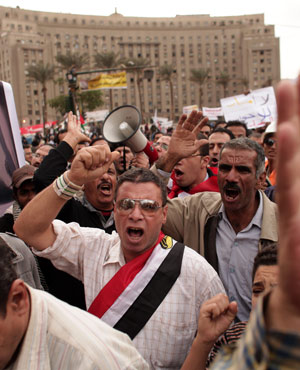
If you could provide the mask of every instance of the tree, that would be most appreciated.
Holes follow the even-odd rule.
[[[175,72],[173,66],[168,64],[163,64],[159,69],[159,74],[162,80],[168,82],[170,90],[171,108],[171,119],[174,123],[175,116],[174,115],[174,96],[173,81],[173,76]]]
[[[60,54],[55,57],[57,62],[60,64],[61,68],[68,71],[74,68],[76,72],[77,71],[81,69],[89,63],[89,57],[87,53],[81,54],[68,52],[66,55]]]
[[[94,91],[86,91],[79,94],[79,97],[81,101],[83,110],[86,111],[92,111],[97,108],[103,105],[102,95],[101,91],[97,90],[92,90]],[[69,96],[64,95],[61,95],[49,100],[49,105],[53,108],[63,116],[63,115],[71,110],[71,108]]]
[[[224,97],[228,96],[227,95],[227,90],[230,79],[230,77],[227,72],[221,72],[219,76],[217,76],[217,84],[218,84],[223,86],[224,93]]]
[[[199,85],[199,109],[202,109],[202,104],[203,88],[202,88],[209,78],[210,69],[205,69],[201,68],[199,69],[192,69],[191,71],[191,75],[190,79],[193,83],[194,82]]]
[[[144,106],[143,102],[141,90],[141,85],[143,78],[144,69],[148,67],[150,63],[150,61],[149,60],[141,57],[142,58],[132,58],[124,61],[124,64],[128,69],[129,74],[130,72],[134,74],[137,85],[138,92],[140,105],[140,109],[142,117],[142,121],[143,119]]]
[[[43,119],[43,130],[45,136],[45,124],[47,121],[47,89],[46,85],[47,81],[53,80],[55,72],[55,70],[54,66],[53,66],[48,63],[45,65],[41,62],[37,64],[29,66],[27,70],[28,72],[28,77],[29,77],[41,83],[42,86],[43,102],[42,110],[43,114],[42,113]]]
[[[122,59],[119,58],[119,54],[116,53],[112,51],[109,52],[97,53],[94,56],[95,63],[95,67],[106,69],[119,67],[122,63]],[[112,89],[109,89],[110,101],[110,110],[114,109],[113,108],[113,98]]]

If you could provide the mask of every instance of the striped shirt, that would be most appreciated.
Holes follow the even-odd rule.
[[[249,370],[256,369],[270,369],[274,370],[285,369],[300,369],[300,334],[278,332],[274,330],[266,330],[264,316],[264,304],[267,303],[268,295],[259,300],[254,311],[252,312],[244,334],[240,340],[236,342],[236,346],[227,346],[223,347],[210,368],[214,370],[237,369]]]
[[[31,302],[31,310],[29,324],[16,361],[7,369],[12,370],[48,370],[52,369],[59,370],[92,370],[149,369],[147,364],[136,350],[128,336],[112,328],[94,316],[86,312],[61,301],[47,293],[27,286],[30,294]]]

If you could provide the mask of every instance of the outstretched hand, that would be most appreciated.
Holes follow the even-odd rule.
[[[192,155],[200,148],[201,142],[197,140],[197,136],[202,128],[207,122],[208,118],[203,116],[202,112],[192,111],[188,117],[184,114],[181,116],[177,126],[173,134],[172,135],[168,150],[169,154],[178,158],[178,161],[184,158],[188,157]]]
[[[70,111],[68,114],[67,125],[67,133],[63,140],[65,141],[75,150],[77,144],[83,141],[89,142],[91,141],[81,130],[81,126],[80,122],[74,114]]]
[[[300,199],[299,194],[300,182],[300,79],[298,76],[297,82],[287,81],[283,81],[278,85],[277,92],[278,124],[277,134],[278,142],[277,185],[276,194],[279,211],[279,284],[271,295],[269,308],[268,312],[269,326],[281,330],[288,330],[300,332],[300,271],[299,267],[300,263]]]
[[[112,162],[119,158],[120,154],[119,152],[110,152],[108,145],[98,145],[81,149],[77,154],[74,159],[70,170],[68,176],[71,181],[78,185],[82,185],[95,179],[102,176],[105,172],[106,173]]]
[[[171,172],[173,168],[181,159],[186,158],[194,154],[200,147],[204,143],[200,140],[197,140],[197,136],[202,128],[207,122],[208,118],[203,116],[202,112],[192,111],[188,117],[184,113],[181,117],[175,130],[172,135],[168,149],[167,153],[157,161],[157,167],[167,172]]]

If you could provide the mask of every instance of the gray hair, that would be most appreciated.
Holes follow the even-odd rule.
[[[262,147],[256,142],[246,137],[242,137],[234,139],[233,139],[225,143],[224,144],[220,152],[220,159],[224,149],[233,149],[242,150],[255,151],[257,155],[255,159],[254,163],[256,170],[256,178],[258,178],[265,170],[265,155]]]

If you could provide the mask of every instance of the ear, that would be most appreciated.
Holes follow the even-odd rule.
[[[163,212],[163,217],[162,224],[163,226],[166,222],[167,218],[167,214],[168,206],[166,206],[168,205],[164,206],[162,210]]]
[[[258,178],[256,182],[256,186],[255,187],[257,190],[262,189],[260,190],[265,190],[266,186],[266,172],[264,171]]]
[[[20,279],[16,279],[12,284],[9,293],[7,303],[7,310],[8,310],[15,315],[19,317],[26,315],[30,312],[30,300],[28,291],[26,286],[24,282]]]
[[[208,154],[207,156],[202,156],[201,159],[201,168],[206,168],[208,166],[210,158]]]

